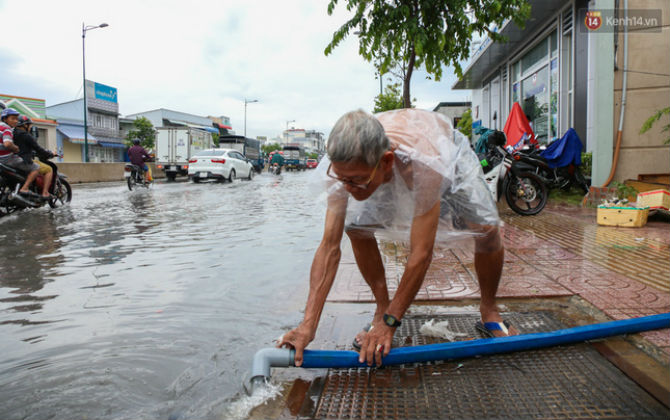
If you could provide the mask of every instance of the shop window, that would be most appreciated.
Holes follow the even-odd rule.
[[[545,66],[523,80],[521,85],[523,102],[521,105],[524,112],[530,123],[538,141],[545,144],[548,140],[549,130],[549,103],[548,80],[548,68]]]
[[[521,60],[521,70],[523,74],[530,69],[538,63],[547,58],[548,54],[547,38],[539,43],[523,56]]]
[[[559,92],[559,82],[558,78],[559,74],[558,69],[558,58],[553,58],[550,63],[550,98],[549,111],[550,109],[549,121],[550,125],[549,130],[549,141],[559,137],[558,126],[558,104],[559,100],[558,96]]]
[[[557,40],[558,38],[557,33],[554,29],[551,34],[550,39],[551,56],[552,58],[558,55],[558,48],[557,44],[558,44]]]

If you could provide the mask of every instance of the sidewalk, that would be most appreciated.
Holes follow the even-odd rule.
[[[670,331],[666,329],[587,343],[471,359],[372,369],[309,370],[299,369],[277,369],[274,380],[286,384],[282,397],[253,411],[252,418],[358,418],[381,419],[404,418],[667,418],[670,398]],[[670,223],[652,221],[641,229],[601,227],[596,225],[596,210],[551,204],[538,216],[521,217],[502,205],[499,210],[504,223],[505,262],[498,297],[503,315],[525,334],[601,322],[670,312]],[[440,342],[418,332],[420,326],[430,319],[449,320],[449,328],[461,341],[480,338],[474,329],[480,295],[474,269],[472,245],[435,250],[432,265],[421,288],[394,339],[394,347]],[[345,239],[341,263],[316,338],[309,348],[350,350],[353,337],[374,313],[373,296],[358,271],[349,244]],[[408,250],[400,244],[381,243],[382,255],[391,296],[398,287]]]
[[[613,320],[670,312],[670,223],[650,222],[643,228],[618,228],[598,226],[596,222],[595,209],[583,209],[572,206],[550,205],[538,216],[526,217],[517,215],[508,208],[501,208],[505,253],[505,260],[498,298],[543,298],[577,295],[597,308]],[[451,249],[437,250],[423,285],[416,298],[421,301],[438,301],[479,298],[479,290],[474,269],[474,255],[471,247],[467,249]],[[329,302],[373,302],[372,294],[360,275],[350,250],[345,249]],[[388,243],[382,248],[390,294],[394,293],[400,280],[407,250]],[[667,330],[642,333],[643,337],[663,351],[666,356],[666,363],[670,362],[670,335]]]

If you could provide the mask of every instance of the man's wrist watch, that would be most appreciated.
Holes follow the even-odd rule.
[[[396,318],[392,315],[388,314],[384,314],[383,316],[383,320],[386,325],[390,327],[398,327],[401,325],[401,321]]]

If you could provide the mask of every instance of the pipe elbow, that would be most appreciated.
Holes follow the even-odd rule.
[[[294,365],[295,350],[291,349],[277,348],[265,348],[256,352],[253,359],[251,374],[251,379],[257,378],[257,377],[270,378],[271,368],[274,367],[289,367]]]

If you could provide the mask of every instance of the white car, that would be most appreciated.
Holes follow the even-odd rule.
[[[208,149],[200,151],[189,160],[188,177],[195,182],[200,182],[201,180],[214,179],[220,182],[227,180],[232,181],[236,178],[241,178],[252,179],[254,170],[252,164],[238,151],[230,149]]]

